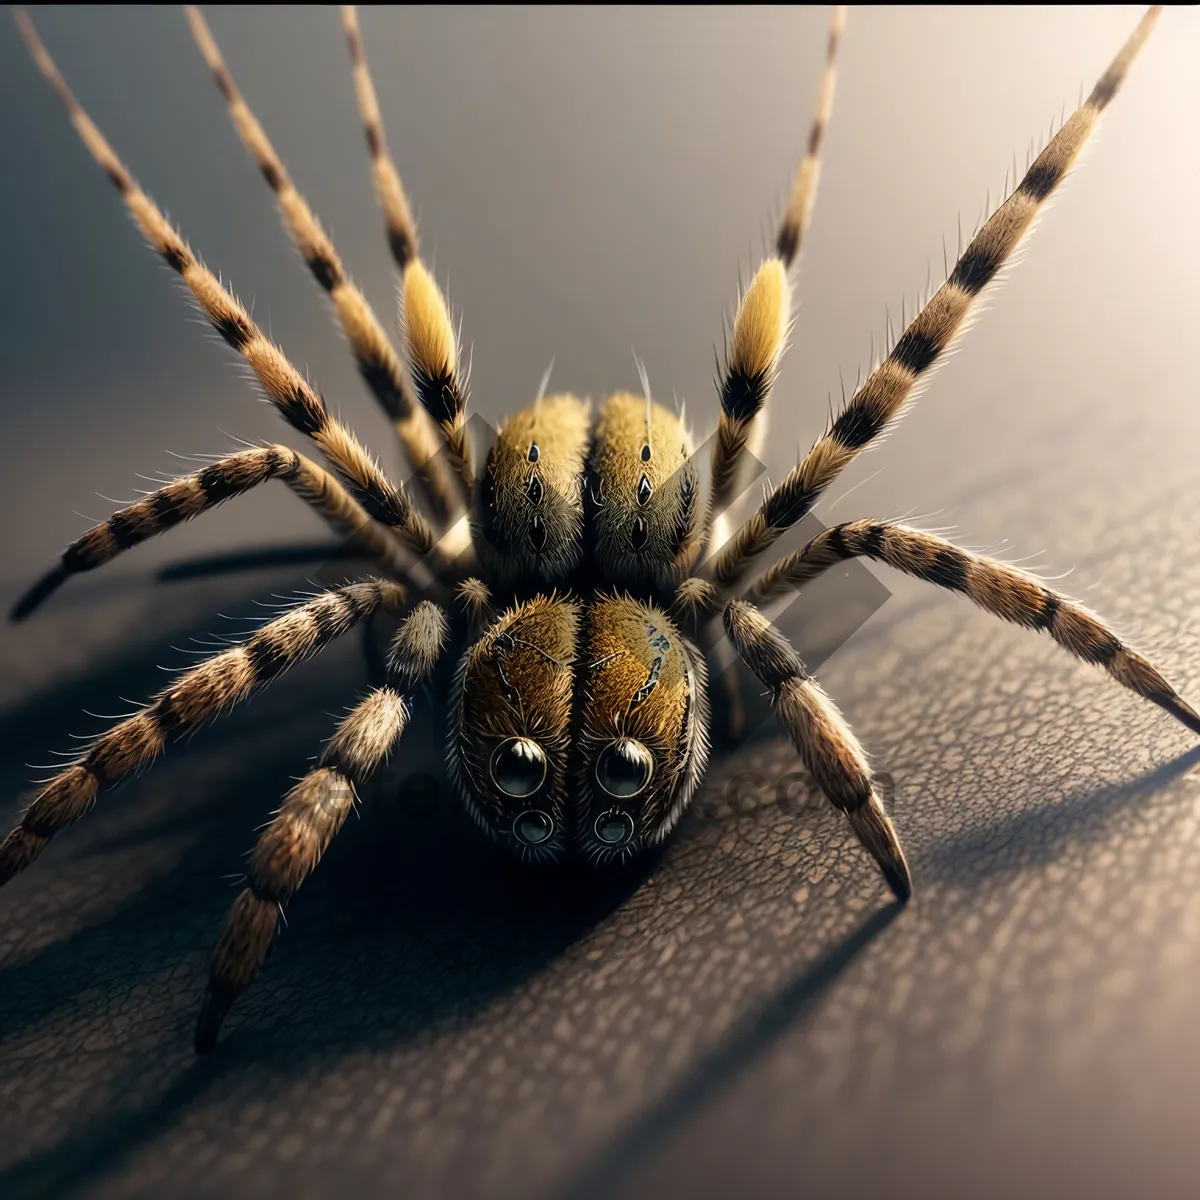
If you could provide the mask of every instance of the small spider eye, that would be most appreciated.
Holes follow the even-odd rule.
[[[552,836],[554,828],[552,819],[546,814],[538,810],[528,810],[517,817],[513,824],[513,832],[519,841],[530,846],[542,844]]]
[[[618,810],[614,810],[604,813],[595,820],[594,827],[595,835],[601,842],[611,846],[619,846],[628,843],[634,835],[634,822],[628,814]]]
[[[547,773],[547,764],[544,752],[536,742],[525,738],[510,738],[499,745],[493,753],[490,766],[492,779],[498,789],[506,795],[515,798],[524,798],[535,794],[543,784]],[[524,813],[518,820],[518,824],[530,815]]]
[[[623,738],[609,744],[598,758],[595,769],[595,776],[598,784],[605,793],[617,799],[627,799],[639,795],[647,786],[653,773],[654,758],[643,744],[633,739]]]

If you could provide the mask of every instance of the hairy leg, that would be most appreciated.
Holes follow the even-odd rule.
[[[836,563],[862,555],[923,580],[963,594],[987,612],[1028,629],[1045,631],[1062,647],[1080,660],[1102,666],[1119,684],[1158,705],[1196,733],[1200,733],[1200,714],[1183,700],[1160,672],[1141,655],[1126,645],[1099,618],[1065,596],[1050,589],[1023,570],[960,549],[941,537],[889,522],[862,520],[837,525],[816,536],[806,547],[777,561],[748,591],[745,599],[758,603],[803,585]]]
[[[980,228],[941,287],[908,326],[881,364],[872,371],[828,430],[734,536],[714,562],[711,576],[728,592],[739,582],[755,557],[770,548],[784,532],[810,512],[824,491],[848,464],[895,420],[904,406],[925,385],[966,321],[979,295],[1009,261],[1045,203],[1066,176],[1159,17],[1159,8],[1149,10],[1084,102],[1038,155],[1017,187]]]
[[[249,697],[256,689],[315,653],[380,607],[397,612],[404,603],[405,591],[399,584],[374,580],[352,584],[323,594],[266,624],[242,643],[186,671],[137,712],[97,738],[80,758],[53,777],[41,790],[16,828],[0,844],[0,887],[27,866],[39,855],[55,834],[91,809],[100,790],[109,788],[152,763],[168,744],[190,733]]]
[[[331,414],[323,398],[257,326],[243,307],[200,262],[195,253],[138,184],[68,88],[26,13],[17,9],[16,21],[37,65],[60,99],[84,145],[118,190],[138,228],[149,244],[186,283],[203,313],[223,339],[246,359],[272,403],[289,423],[317,443],[370,516],[393,529],[416,555],[427,555],[434,547],[434,538],[428,523],[414,507],[403,485],[392,483],[356,437]]]
[[[419,245],[412,210],[388,150],[381,113],[367,61],[355,6],[342,6],[342,21],[353,65],[356,94],[369,149],[377,197],[384,214],[389,245],[402,276],[402,311],[408,357],[417,396],[445,437],[453,470],[469,494],[475,477],[466,426],[467,383],[458,366],[458,346],[444,298],[419,255]]]
[[[406,579],[411,562],[390,530],[373,521],[333,477],[299,453],[278,444],[239,452],[219,459],[201,470],[178,479],[122,509],[72,542],[62,553],[60,562],[36,583],[17,602],[10,615],[13,620],[24,619],[72,575],[95,569],[135,546],[273,478],[281,478],[294,493],[319,512],[326,521],[393,576]]]
[[[897,898],[906,901],[912,893],[911,877],[897,834],[874,787],[866,755],[836,706],[807,672],[785,637],[754,606],[735,600],[724,608],[725,628],[740,657],[772,692],[778,716],[804,763],[831,803],[845,814],[858,839],[875,860]]]
[[[225,99],[237,133],[276,196],[285,227],[315,279],[329,297],[363,378],[394,425],[409,463],[416,471],[417,487],[431,505],[438,520],[446,521],[461,506],[456,487],[446,475],[444,463],[438,457],[439,441],[424,410],[418,405],[408,373],[366,297],[348,276],[331,239],[293,183],[281,159],[235,83],[200,9],[190,6],[185,10],[191,31]]]
[[[765,431],[762,414],[774,382],[789,327],[791,292],[787,273],[797,260],[813,212],[820,172],[820,147],[833,104],[836,76],[836,56],[846,17],[846,7],[834,6],[816,114],[810,129],[806,152],[794,176],[792,192],[776,238],[776,258],[766,260],[739,304],[735,319],[732,345],[719,385],[721,408],[711,456],[709,513],[704,529],[711,550],[726,528],[722,520],[735,494],[746,451],[755,452]]]
[[[373,690],[342,722],[324,749],[317,766],[295,785],[259,839],[250,860],[246,887],[234,902],[213,955],[209,980],[194,1033],[197,1054],[212,1050],[225,1017],[234,1001],[249,985],[272,945],[283,910],[303,881],[314,870],[354,804],[356,786],[365,782],[386,759],[408,725],[415,686],[432,672],[444,648],[449,631],[445,617],[436,605],[427,601],[418,605],[401,625],[394,638],[389,666],[400,690],[384,685]]]

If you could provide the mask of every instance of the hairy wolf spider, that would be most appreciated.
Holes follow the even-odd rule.
[[[389,477],[152,203],[74,98],[23,12],[16,14],[21,32],[91,155],[113,181],[143,237],[184,280],[207,320],[247,362],[282,417],[317,444],[335,473],[280,445],[242,450],[155,491],[82,535],[13,610],[22,618],[71,575],[96,567],[148,539],[276,476],[376,561],[380,576],[321,593],[183,674],[47,782],[0,848],[0,884],[30,864],[58,831],[88,810],[99,792],[149,764],[159,752],[379,610],[402,617],[391,644],[389,685],[377,687],[343,720],[312,771],[293,788],[260,838],[216,948],[195,1035],[198,1052],[214,1047],[223,1018],[269,952],[284,906],[317,863],[353,805],[356,789],[386,758],[406,728],[417,683],[429,678],[456,630],[465,644],[449,696],[448,767],[469,814],[488,837],[530,861],[626,859],[666,838],[692,799],[709,757],[709,700],[705,658],[690,636],[719,615],[739,657],[771,692],[781,722],[819,786],[845,817],[901,901],[912,889],[905,857],[856,738],[785,639],[754,605],[801,586],[841,560],[861,555],[956,592],[1003,619],[1039,631],[1200,733],[1200,718],[1153,666],[1083,608],[1010,566],[968,553],[936,536],[889,522],[859,520],[834,526],[746,583],[755,561],[810,510],[842,469],[887,428],[944,355],[978,297],[1005,264],[1075,160],[1160,14],[1150,9],[1095,86],[978,231],[939,287],[799,463],[728,540],[719,530],[773,385],[790,326],[790,269],[799,253],[816,193],[821,139],[832,108],[836,52],[845,12],[835,9],[817,112],[774,248],[740,298],[719,386],[721,411],[704,488],[681,419],[645,395],[612,394],[592,419],[587,402],[569,394],[545,395],[506,421],[480,468],[465,427],[467,388],[445,299],[419,255],[414,219],[389,153],[354,9],[342,11],[376,190],[402,283],[404,358],[397,352],[235,85],[202,15],[189,9],[188,21],[242,139],[276,196],[285,226],[339,318],[362,376],[392,421],[413,470],[412,492]]]

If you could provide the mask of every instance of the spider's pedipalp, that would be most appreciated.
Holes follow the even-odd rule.
[[[672,614],[693,625],[703,614],[712,610],[715,602],[715,586],[709,581],[696,576],[691,576],[682,581],[676,590],[672,606]]]
[[[279,478],[323,516],[331,526],[396,577],[406,578],[411,562],[390,530],[376,523],[331,475],[303,456],[280,444],[237,452],[217,460],[201,470],[177,479],[117,512],[76,539],[62,552],[61,561],[18,600],[9,617],[15,621],[24,619],[71,575],[95,569],[127,550],[273,478]]]
[[[907,401],[924,385],[962,327],[979,294],[997,275],[1031,227],[1038,212],[1067,173],[1160,16],[1157,6],[1145,15],[1086,100],[1035,159],[1016,188],[980,228],[930,301],[913,319],[879,366],[874,369],[821,438],[729,543],[713,565],[713,578],[728,591],[743,577],[752,559],[770,547],[783,533],[810,512],[825,489],[850,462],[894,421]]]
[[[349,277],[328,234],[293,183],[281,159],[235,83],[206,20],[197,7],[187,6],[185,10],[191,32],[227,103],[230,116],[241,141],[275,194],[286,230],[319,285],[328,294],[353,353],[360,374],[394,424],[409,462],[417,472],[418,486],[434,506],[439,519],[446,520],[462,506],[438,452],[438,441],[424,410],[417,404],[407,371],[365,296]]]
[[[812,678],[784,635],[751,604],[732,600],[724,609],[724,626],[739,656],[772,693],[778,717],[815,781],[833,805],[844,813],[863,847],[872,855],[896,897],[904,902],[912,892],[910,872],[893,825],[875,789],[865,753],[835,704]]]
[[[755,603],[800,587],[837,563],[864,555],[924,581],[964,594],[985,611],[1027,629],[1045,631],[1064,649],[1083,661],[1103,667],[1118,683],[1162,708],[1200,735],[1200,714],[1187,704],[1154,666],[1126,644],[1093,614],[1018,568],[965,551],[936,535],[889,522],[859,520],[831,527],[811,540],[805,547],[774,564],[747,592],[747,599]]]
[[[38,68],[57,93],[85,147],[118,189],[137,227],[154,250],[182,277],[203,313],[224,340],[246,359],[274,406],[294,428],[316,441],[371,516],[393,529],[418,556],[428,554],[435,544],[428,524],[412,504],[403,486],[391,483],[359,440],[330,413],[324,400],[277,347],[260,330],[243,307],[201,263],[191,248],[144,192],[71,93],[24,10],[16,10],[16,20]]]
[[[84,755],[44,785],[19,824],[0,844],[0,886],[29,865],[56,833],[89,810],[98,793],[150,764],[166,747],[249,697],[258,688],[313,654],[381,607],[396,611],[404,604],[405,590],[399,584],[375,580],[356,583],[321,594],[263,626],[244,642],[184,672],[136,713],[96,739]]]
[[[457,585],[456,594],[466,615],[471,636],[476,637],[497,618],[492,606],[492,593],[486,582],[476,577],[468,577]]]

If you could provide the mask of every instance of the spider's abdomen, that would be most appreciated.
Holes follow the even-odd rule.
[[[481,481],[477,515],[472,535],[480,560],[501,592],[563,585],[578,568],[583,552],[583,474],[589,434],[589,403],[569,394],[544,397],[506,420],[487,458]]]
[[[670,831],[694,792],[707,758],[707,707],[703,658],[657,606],[625,596],[604,596],[586,604],[574,599],[540,595],[508,610],[463,654],[451,703],[449,766],[469,813],[492,839],[525,857],[554,860],[573,850],[591,861],[625,858],[661,841]]]
[[[665,592],[678,582],[698,521],[698,472],[693,461],[691,438],[676,414],[646,398],[617,392],[602,404],[593,435],[585,494],[586,519],[585,546],[594,559],[595,576],[601,584],[626,586],[642,594]]]

